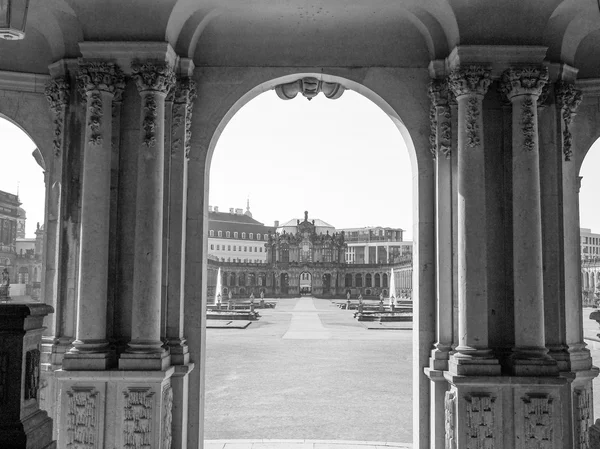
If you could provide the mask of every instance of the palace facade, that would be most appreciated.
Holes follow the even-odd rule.
[[[395,298],[412,298],[412,257],[410,253],[392,263],[387,262],[359,264],[346,262],[347,246],[344,231],[336,232],[334,227],[319,219],[310,219],[306,211],[303,220],[294,219],[277,228],[281,232],[268,233],[265,263],[253,263],[227,262],[214,259],[209,262],[209,297],[214,297],[218,268],[221,267],[222,285],[222,297],[226,298],[231,293],[233,297],[248,297],[252,294],[256,297],[262,293],[269,297],[284,297],[308,294],[319,297],[345,297],[348,292],[351,296],[378,297],[381,293],[387,298],[390,293],[390,277],[393,268],[396,288]]]

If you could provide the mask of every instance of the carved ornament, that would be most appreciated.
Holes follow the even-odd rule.
[[[444,403],[445,407],[445,442],[444,449],[456,449],[456,432],[455,428],[456,416],[456,393],[452,391],[447,391],[445,394],[445,399]]]
[[[590,449],[589,432],[590,428],[593,424],[592,402],[591,398],[592,398],[590,387],[588,386],[582,389],[576,389],[574,392],[574,403],[576,407],[575,423],[576,425],[576,433],[578,440],[578,449]]]
[[[523,99],[521,107],[521,124],[523,136],[523,145],[526,150],[530,151],[534,150],[536,146],[535,124],[536,116],[535,118],[534,102],[532,98],[529,96]]]
[[[167,385],[163,388],[162,397],[163,410],[162,423],[162,429],[161,438],[162,442],[161,449],[171,449],[172,441],[172,419],[173,397],[173,393],[171,385]]]
[[[481,144],[479,117],[481,113],[480,110],[480,101],[474,97],[468,99],[466,107],[466,117],[465,121],[466,133],[466,145],[471,148],[477,147]]]
[[[431,100],[430,117],[430,150],[435,158],[438,151],[445,155],[446,159],[451,156],[451,145],[452,129],[449,121],[451,117],[450,101],[452,94],[448,87],[447,80],[432,80],[429,87],[429,95]]]
[[[475,95],[484,96],[489,88],[491,81],[490,74],[490,70],[482,66],[474,65],[469,65],[471,66],[460,67],[451,72],[448,82],[449,86],[457,98],[464,95]]]
[[[79,66],[79,72],[77,76],[78,88],[81,94],[84,99],[88,92],[99,91],[106,92],[114,95],[118,91],[122,91],[125,86],[125,78],[123,73],[118,66],[113,63],[105,62],[81,62]]]
[[[37,399],[38,395],[39,382],[40,378],[40,353],[39,349],[35,349],[27,351],[26,355],[25,378],[25,385],[24,398],[25,400],[32,399]]]
[[[187,77],[178,79],[174,90],[174,101],[172,127],[172,134],[175,139],[172,145],[175,151],[179,150],[182,142],[180,138],[175,138],[179,132],[179,128],[183,125],[185,125],[184,138],[185,157],[189,158],[190,145],[191,139],[191,124],[193,105],[193,100],[197,97],[196,84],[192,79]]]
[[[132,64],[132,77],[135,81],[139,92],[150,91],[164,94],[166,95],[172,88],[175,84],[176,78],[172,69],[167,63],[156,63],[147,62]]]
[[[495,446],[495,398],[487,395],[469,396],[465,397],[466,403],[466,447],[469,449],[493,449]]]
[[[527,395],[522,398],[524,409],[524,433],[523,440],[525,449],[537,449],[552,448],[553,435],[552,414],[552,399],[547,395]]]
[[[518,67],[510,68],[503,72],[501,84],[503,90],[507,95],[509,99],[519,95],[533,95],[537,96],[541,95],[543,88],[548,83],[548,71],[546,67],[529,66],[527,67]]]
[[[70,87],[69,83],[65,77],[57,77],[49,81],[45,89],[45,95],[49,103],[54,116],[54,132],[53,147],[55,155],[58,156],[61,154],[63,129],[66,109],[70,98]]]
[[[131,388],[124,392],[123,439],[123,447],[130,449],[151,449],[153,444],[152,433],[154,393],[147,388],[139,389],[135,389]]]
[[[146,95],[143,99],[143,105],[144,117],[142,123],[142,127],[144,131],[143,144],[149,148],[156,146],[156,133],[158,113],[157,109],[158,107],[156,99],[153,95]]]
[[[555,92],[557,105],[560,107],[563,124],[563,152],[565,157],[565,161],[570,161],[573,153],[572,150],[572,135],[570,131],[570,126],[576,111],[582,100],[582,94],[580,90],[575,89],[574,85],[560,80],[556,85]]]
[[[103,139],[101,132],[101,125],[103,114],[103,106],[101,94],[97,91],[94,91],[88,96],[87,107],[90,113],[88,119],[88,123],[87,125],[90,131],[88,143],[95,145],[99,145],[102,143]]]
[[[98,403],[99,399],[98,392],[91,388],[74,388],[67,392],[68,398],[66,432],[67,449],[96,449],[98,441]]]
[[[289,100],[295,98],[299,92],[300,93],[309,100],[317,96],[320,91],[329,99],[338,99],[346,89],[341,84],[326,82],[313,77],[307,77],[289,83],[281,84],[275,87],[275,91],[279,97],[284,100]]]

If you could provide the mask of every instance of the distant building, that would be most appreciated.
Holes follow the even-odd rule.
[[[0,272],[7,268],[11,283],[14,282],[16,275],[14,263],[16,258],[16,242],[18,222],[20,216],[19,211],[21,204],[17,195],[2,191],[0,191]]]
[[[413,243],[410,241],[403,241],[403,230],[399,228],[381,227],[365,227],[361,228],[343,228],[338,231],[344,231],[347,248],[345,256],[346,263],[351,264],[361,264],[390,263],[399,262],[406,257],[412,256],[412,251]]]
[[[581,252],[581,256],[582,260],[600,258],[600,234],[590,232],[592,230],[588,228],[580,228]]]
[[[581,277],[582,301],[584,306],[598,306],[600,299],[600,234],[594,233],[588,228],[580,228],[581,256]]]
[[[235,209],[230,207],[229,212],[222,212],[216,207],[209,206],[209,225],[208,252],[209,258],[223,262],[252,263],[265,263],[267,259],[266,244],[268,240],[268,234],[275,231],[275,227],[267,226],[253,218],[248,204],[245,213],[242,208]]]

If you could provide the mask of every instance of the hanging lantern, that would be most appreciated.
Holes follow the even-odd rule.
[[[11,40],[17,40],[25,38],[25,29],[29,0],[0,0],[0,38]]]

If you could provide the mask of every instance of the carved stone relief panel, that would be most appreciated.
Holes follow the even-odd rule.
[[[130,388],[124,392],[123,429],[123,448],[128,449],[153,449],[153,431],[152,424],[153,420],[154,396],[154,392],[147,388]]]
[[[495,447],[495,402],[496,398],[488,395],[475,395],[465,397],[466,403],[466,449],[494,449]]]
[[[552,423],[553,403],[552,399],[549,395],[543,394],[538,395],[525,395],[522,399],[524,410],[524,424],[523,447],[527,449],[551,449],[553,442],[553,427]]]
[[[37,399],[40,375],[40,352],[38,349],[34,349],[26,352],[26,358],[25,384],[24,399],[26,400],[33,399]]]
[[[593,415],[592,410],[592,399],[591,386],[589,385],[581,389],[574,390],[575,421],[576,426],[575,428],[576,440],[578,444],[577,449],[590,449],[589,433],[592,422]]]
[[[456,418],[456,392],[452,391],[447,391],[445,394],[445,449],[456,449],[456,432],[455,428]]]
[[[66,449],[94,449],[98,448],[98,433],[99,393],[93,388],[74,388],[67,391],[68,399],[66,414]]]
[[[173,391],[171,385],[166,385],[163,389],[162,396],[162,426],[161,445],[161,449],[171,449],[172,441],[172,419],[173,397]]]

